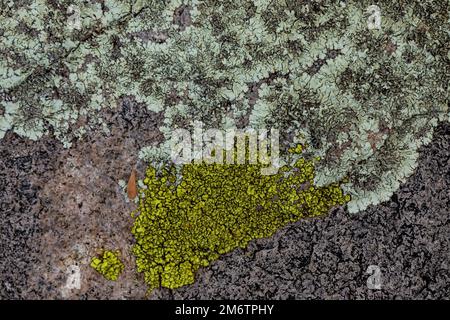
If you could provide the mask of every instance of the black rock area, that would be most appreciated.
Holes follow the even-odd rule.
[[[39,247],[40,231],[39,220],[41,211],[46,205],[38,196],[39,186],[33,183],[33,179],[38,177],[44,181],[51,175],[57,164],[56,158],[62,148],[61,144],[45,138],[37,142],[22,138],[12,132],[8,132],[0,143],[0,299],[15,299],[26,298],[34,289],[28,282],[30,274],[33,270],[33,265],[40,260]]]

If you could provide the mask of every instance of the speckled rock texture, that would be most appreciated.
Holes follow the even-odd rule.
[[[450,125],[441,125],[435,134],[433,142],[421,151],[420,165],[416,172],[390,201],[351,216],[344,208],[338,208],[325,217],[300,221],[281,230],[270,238],[253,241],[246,250],[236,250],[223,256],[209,267],[199,271],[196,283],[176,290],[160,289],[147,294],[142,275],[135,273],[133,256],[129,253],[133,240],[130,230],[133,222],[130,213],[136,206],[127,200],[117,182],[128,178],[133,167],[137,168],[138,176],[142,177],[145,164],[139,163],[136,155],[140,147],[161,141],[161,135],[157,128],[162,115],[142,111],[132,100],[124,98],[118,113],[105,111],[111,133],[107,134],[94,127],[83,141],[74,142],[72,148],[66,150],[52,136],[33,142],[9,132],[0,145],[0,204],[1,210],[0,231],[0,299],[204,299],[301,299],[318,298],[325,299],[422,298],[427,299],[448,298],[450,294]],[[125,271],[116,282],[108,281],[89,267],[89,259],[102,249],[121,249]],[[369,276],[366,272],[369,265],[378,265],[381,271],[382,290],[367,289],[366,281]],[[74,265],[80,269],[80,286],[68,288],[67,282]]]
[[[38,197],[38,192],[42,187],[32,182],[39,177],[44,181],[50,177],[57,164],[55,160],[56,156],[61,150],[61,146],[45,138],[37,143],[29,141],[9,132],[0,145],[0,209],[1,213],[0,228],[0,299],[16,299],[34,296],[37,285],[30,285],[30,280],[33,274],[33,267],[40,262],[40,258],[38,245],[41,237],[40,215],[44,209],[45,205],[44,200]],[[38,285],[45,288],[48,284],[42,283]]]

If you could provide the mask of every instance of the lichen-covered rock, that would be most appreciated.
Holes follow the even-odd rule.
[[[328,1],[300,2],[277,0],[208,1],[186,0],[156,1],[37,1],[4,2],[2,9],[0,80],[0,136],[8,129],[33,139],[41,137],[52,127],[59,138],[69,146],[73,138],[84,136],[85,127],[103,120],[95,116],[100,108],[115,108],[118,97],[131,95],[152,110],[164,113],[164,125],[159,128],[168,138],[175,127],[186,127],[193,120],[203,121],[206,126],[222,127],[234,123],[256,127],[278,127],[287,141],[300,133],[314,155],[322,156],[322,161],[317,167],[316,184],[326,185],[350,176],[346,189],[353,197],[348,210],[354,212],[387,199],[415,169],[418,147],[428,142],[438,121],[449,121],[448,103],[450,74],[449,47],[449,4],[445,1],[379,2],[381,25],[379,29],[368,29],[368,1]],[[141,158],[160,162],[167,159],[166,144],[142,149]]]

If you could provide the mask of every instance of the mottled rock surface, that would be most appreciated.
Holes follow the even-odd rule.
[[[0,144],[0,269],[0,299],[17,299],[35,296],[37,287],[45,288],[48,284],[44,283],[31,284],[30,280],[33,275],[33,267],[40,263],[39,244],[42,232],[40,224],[40,216],[46,205],[45,201],[39,197],[38,193],[43,187],[32,182],[39,176],[45,182],[56,168],[56,156],[62,151],[62,146],[46,138],[36,142],[21,138],[15,134],[8,132]]]
[[[130,250],[132,243],[131,229],[133,222],[130,214],[135,208],[118,184],[119,179],[127,180],[134,166],[141,175],[146,165],[137,162],[137,154],[140,148],[158,141],[161,137],[157,124],[160,119],[159,115],[146,110],[129,99],[124,98],[119,112],[104,112],[110,132],[106,133],[99,128],[93,128],[82,141],[74,141],[72,148],[63,149],[61,144],[51,137],[35,142],[27,141],[10,132],[0,145],[1,187],[2,210],[0,256],[0,298],[33,298],[118,299],[132,297],[145,297],[146,289],[142,279],[134,271],[134,260]],[[105,249],[112,250],[120,249],[126,267],[120,281],[114,282],[105,280],[89,266],[91,258]],[[75,266],[80,272],[80,285],[73,288],[67,285]]]

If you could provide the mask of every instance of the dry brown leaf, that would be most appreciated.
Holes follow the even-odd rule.
[[[133,167],[130,177],[128,181],[127,190],[128,197],[131,201],[132,200],[137,196],[136,175],[136,171]]]

